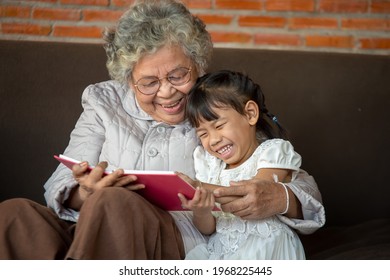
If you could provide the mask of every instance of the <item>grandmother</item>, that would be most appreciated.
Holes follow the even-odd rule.
[[[186,96],[198,77],[205,73],[213,48],[210,36],[201,20],[191,14],[183,4],[173,1],[138,1],[122,16],[114,30],[107,30],[104,35],[106,41],[107,67],[112,80],[88,86],[82,96],[83,111],[72,132],[69,144],[63,154],[83,162],[70,170],[61,164],[45,184],[47,207],[26,199],[16,198],[0,203],[0,259],[183,259],[186,252],[198,244],[206,241],[207,237],[200,234],[193,225],[190,211],[166,212],[150,203],[133,191],[145,187],[135,183],[136,176],[124,176],[121,168],[145,170],[167,170],[178,171],[194,177],[192,154],[198,143],[194,130],[185,119]],[[233,187],[214,191],[222,208],[246,219],[259,219],[283,212],[288,204],[288,213],[279,216],[281,220],[299,232],[308,234],[323,226],[325,218],[320,193],[313,178],[302,171],[296,180],[289,184],[289,199],[280,184],[253,180],[235,183]],[[105,168],[117,170],[111,174],[103,177]],[[96,166],[90,173],[87,169],[87,163]]]

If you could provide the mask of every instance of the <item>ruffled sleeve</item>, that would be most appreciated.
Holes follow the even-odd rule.
[[[287,169],[297,171],[299,171],[302,161],[301,157],[298,153],[294,151],[294,148],[290,142],[282,139],[271,139],[263,142],[255,152],[259,154],[257,162],[257,169],[264,168],[274,168]]]

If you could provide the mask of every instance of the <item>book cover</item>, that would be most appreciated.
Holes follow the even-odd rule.
[[[177,194],[182,193],[187,199],[191,199],[193,197],[195,190],[192,186],[179,177],[174,171],[155,171],[133,170],[124,170],[125,175],[137,175],[137,182],[145,185],[144,189],[136,191],[153,204],[167,211],[187,211],[181,207],[181,203]],[[72,170],[73,165],[81,162],[63,155],[55,156],[53,157]],[[113,171],[106,170],[105,175],[110,173]],[[93,166],[89,166],[89,170],[93,170]]]

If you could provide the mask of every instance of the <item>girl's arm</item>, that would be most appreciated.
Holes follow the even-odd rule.
[[[278,182],[287,183],[291,181],[291,177],[292,171],[287,169],[266,168],[260,168],[262,169],[259,169],[255,177],[254,178],[266,180],[274,182]]]
[[[194,196],[191,200],[187,200],[183,195],[179,193],[178,196],[182,203],[182,207],[193,211],[193,222],[197,229],[203,234],[208,235],[214,233],[216,228],[216,223],[215,218],[212,214],[212,211],[215,206],[215,201],[213,193],[204,188],[200,185],[196,189]],[[198,180],[193,182],[199,182]]]

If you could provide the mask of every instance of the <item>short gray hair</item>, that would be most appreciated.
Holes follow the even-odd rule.
[[[115,29],[107,29],[104,33],[104,38],[106,42],[105,48],[108,59],[106,64],[111,78],[123,83],[127,83],[131,76],[134,66],[143,55],[153,53],[165,45],[179,45],[183,50],[184,54],[190,58],[196,66],[200,74],[203,74],[206,70],[211,57],[213,47],[210,35],[206,30],[205,24],[197,17],[191,14],[189,10],[181,3],[173,0],[164,0],[160,1],[146,0],[141,1],[136,1],[130,8],[119,20]]]

